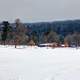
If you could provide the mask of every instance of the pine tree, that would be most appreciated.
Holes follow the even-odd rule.
[[[3,27],[2,38],[2,40],[5,46],[5,42],[7,38],[8,30],[9,26],[9,22],[7,21],[3,21],[2,23]]]

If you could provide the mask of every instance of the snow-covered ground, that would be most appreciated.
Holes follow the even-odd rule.
[[[14,47],[7,47],[7,48],[3,46],[0,46],[0,80],[80,80],[80,49],[70,48],[57,48],[53,49],[49,48],[48,49],[46,48],[30,47],[23,48],[19,48],[15,49]]]

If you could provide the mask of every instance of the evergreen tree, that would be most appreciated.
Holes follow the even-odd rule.
[[[36,32],[34,32],[36,31],[32,32],[31,37],[31,41],[32,39],[37,46],[38,43],[38,37]]]
[[[4,41],[4,45],[5,45],[5,41],[6,41],[9,28],[9,22],[7,21],[3,21],[2,23],[3,27],[2,38],[3,43]]]

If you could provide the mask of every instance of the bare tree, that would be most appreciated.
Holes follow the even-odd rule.
[[[26,30],[25,26],[21,23],[20,19],[16,19],[15,23],[16,25],[15,40],[15,49],[17,45],[19,45],[26,40],[27,36],[26,38]]]
[[[64,38],[64,43],[66,47],[66,45],[70,46],[73,42],[74,40],[72,35],[70,34],[68,35]]]
[[[68,46],[76,46],[76,47],[80,46],[80,33],[75,32],[75,33],[67,35],[64,39],[65,44],[66,42],[70,45]]]
[[[50,31],[50,32],[47,37],[48,38],[48,42],[57,42],[58,44],[59,40],[59,37],[57,33],[53,31]]]

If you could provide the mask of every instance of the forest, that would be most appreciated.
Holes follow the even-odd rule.
[[[28,45],[32,43],[36,45],[38,45],[44,43],[57,43],[57,46],[61,46],[59,45],[64,44],[67,46],[80,46],[80,20],[68,20],[64,21],[60,21],[46,22],[28,23],[22,23],[25,27],[25,31],[26,29],[25,34],[27,36],[23,36],[27,38],[26,39],[22,37],[22,41],[24,41],[19,44],[24,44]],[[14,40],[14,36],[16,35],[14,35],[16,31],[16,23],[10,23],[7,21],[3,21],[0,25],[0,30],[1,36],[0,41],[3,41],[2,37],[3,38],[5,36],[2,36],[2,33],[5,32],[3,28],[5,26],[6,28],[6,26],[8,27],[6,36],[5,40],[7,40],[7,44],[9,44],[9,40],[10,41]],[[7,24],[7,25],[4,24],[8,23]],[[23,40],[24,39],[26,40]]]

